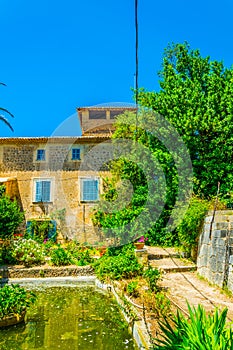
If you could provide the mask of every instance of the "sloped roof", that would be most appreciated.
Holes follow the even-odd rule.
[[[93,135],[77,136],[65,136],[45,137],[0,137],[0,144],[25,143],[77,143],[83,143],[93,141],[93,142],[97,141],[99,142],[102,140],[109,139],[110,136],[107,134],[94,134],[96,135],[91,134]]]

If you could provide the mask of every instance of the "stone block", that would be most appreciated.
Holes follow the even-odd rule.
[[[207,278],[207,273],[208,271],[206,267],[197,267],[197,271],[199,275],[205,278]]]
[[[228,222],[214,222],[212,226],[212,229],[215,230],[221,230],[228,229]]]
[[[212,216],[209,215],[205,217],[204,225],[205,224],[210,224],[212,220]]]
[[[220,287],[222,287],[223,283],[223,273],[216,273],[215,275],[214,273],[213,279],[213,283],[219,286]]]
[[[229,264],[233,265],[233,255],[230,255],[229,260]]]
[[[199,259],[199,266],[206,267],[208,262],[208,255],[206,254],[204,255],[202,255]]]
[[[216,246],[209,246],[208,253],[209,258],[213,258],[211,257],[216,256],[217,253]]]
[[[221,237],[221,230],[213,230],[212,233],[212,239],[215,238],[216,238],[216,239]]]
[[[209,246],[206,244],[202,244],[199,248],[198,256],[200,256],[200,257],[204,255],[208,255],[209,250]]]
[[[216,272],[217,270],[217,260],[215,256],[213,256],[209,259],[207,267],[211,270],[209,271]]]
[[[216,247],[218,238],[214,237],[212,237],[211,242],[212,247]]]
[[[212,226],[208,223],[205,223],[203,227],[203,230],[207,232],[211,231],[210,230],[210,226]]]
[[[207,230],[203,230],[200,236],[199,240],[199,244],[208,244],[210,240],[209,237],[209,231]]]
[[[217,238],[216,242],[216,246],[219,247],[224,247],[226,244],[226,240],[223,238]]]
[[[217,261],[216,266],[217,273],[221,274],[222,273],[223,274],[224,273],[225,265],[223,260],[221,261]]]
[[[226,246],[217,246],[215,250],[215,255],[217,256],[218,260],[223,260],[225,259],[226,251]]]

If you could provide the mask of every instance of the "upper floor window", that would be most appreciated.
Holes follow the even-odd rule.
[[[99,179],[86,178],[82,178],[81,181],[81,201],[95,201],[99,200]]]
[[[106,119],[106,110],[89,110],[89,119]]]
[[[43,149],[38,149],[37,152],[37,156],[36,160],[43,161],[45,160],[45,150]]]
[[[34,180],[34,197],[33,201],[36,202],[51,202],[51,190],[52,186],[51,185],[51,179],[38,179]]]
[[[110,119],[115,119],[115,117],[123,113],[124,111],[111,110],[110,113]]]
[[[80,149],[78,148],[72,148],[72,160],[80,160],[81,159],[80,156]]]

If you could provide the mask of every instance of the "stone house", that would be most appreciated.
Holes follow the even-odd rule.
[[[16,197],[25,214],[25,222],[29,223],[32,219],[41,220],[56,220],[59,239],[75,239],[81,242],[94,243],[100,241],[99,232],[94,228],[90,218],[90,214],[100,197],[102,186],[102,177],[107,175],[108,169],[104,165],[107,149],[103,147],[104,151],[98,148],[96,152],[91,152],[97,145],[104,144],[109,140],[113,129],[114,118],[126,110],[135,111],[135,108],[127,106],[98,106],[96,107],[83,107],[77,109],[82,131],[82,136],[74,137],[65,136],[53,137],[22,137],[0,138],[0,184],[6,184],[6,191],[12,198]]]

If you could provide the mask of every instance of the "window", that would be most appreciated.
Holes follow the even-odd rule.
[[[50,202],[51,200],[51,181],[50,179],[47,179],[43,180],[35,180],[34,185],[34,202]]]
[[[45,150],[43,149],[38,149],[37,152],[37,160],[40,161],[44,161],[45,159]]]
[[[85,178],[87,179],[81,179],[81,201],[97,201],[99,198],[99,180],[97,179],[89,179]]]
[[[80,160],[80,149],[78,148],[73,148],[72,151],[72,160]]]
[[[106,111],[104,110],[99,111],[97,110],[89,110],[89,119],[106,119]]]
[[[110,119],[115,119],[115,117],[123,113],[125,111],[121,111],[111,110],[110,113]]]

